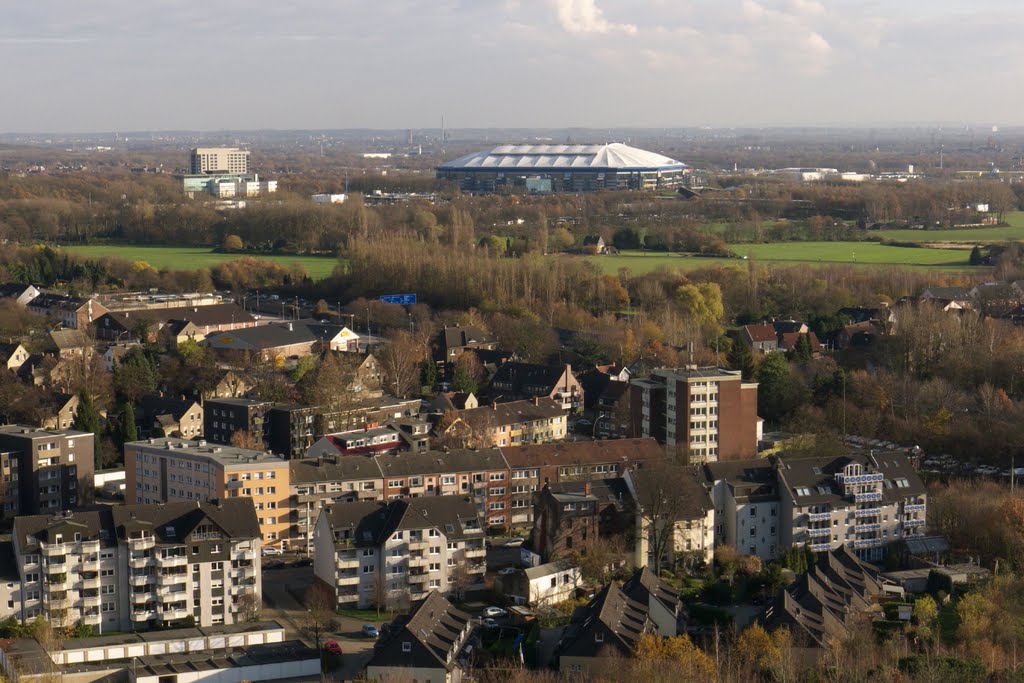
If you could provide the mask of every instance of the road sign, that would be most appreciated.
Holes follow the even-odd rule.
[[[408,305],[417,303],[417,294],[411,294],[383,295],[378,299],[386,303],[404,305]]]

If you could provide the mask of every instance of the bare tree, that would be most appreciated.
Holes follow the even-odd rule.
[[[656,574],[660,571],[663,561],[670,556],[675,547],[676,526],[684,509],[691,504],[681,493],[687,489],[685,479],[693,476],[685,466],[667,462],[647,464],[644,468],[631,471],[630,476],[635,485],[637,501],[638,533],[642,535],[637,541],[646,541],[652,564],[651,568]]]
[[[247,622],[255,622],[260,621],[262,614],[262,598],[254,591],[249,591],[242,594],[236,599],[235,604],[238,608],[238,616],[240,621]]]
[[[382,370],[384,382],[384,387],[387,391],[400,398],[406,398],[419,388],[420,368],[420,362],[425,356],[425,349],[423,344],[406,331],[397,331],[391,336],[390,343],[386,344],[376,355]]]
[[[262,439],[247,430],[241,430],[233,433],[230,440],[233,447],[255,450],[262,450],[265,446]]]
[[[304,601],[307,610],[306,619],[301,629],[306,636],[314,640],[316,648],[319,652],[322,645],[324,635],[334,631],[338,625],[336,613],[336,600],[331,588],[321,583],[316,583],[307,590]]]

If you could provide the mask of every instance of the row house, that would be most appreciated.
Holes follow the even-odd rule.
[[[289,504],[290,537],[293,548],[305,549],[308,555],[312,553],[314,528],[321,509],[336,501],[373,501],[383,499],[383,476],[379,467],[374,459],[362,456],[346,457],[336,454],[320,454],[310,458],[289,460],[290,493]]]
[[[133,340],[145,343],[155,342],[161,338],[178,343],[190,339],[194,341],[203,339],[206,335],[255,327],[259,323],[251,314],[233,303],[219,303],[214,305],[191,306],[178,306],[132,310],[119,310],[107,312],[97,319],[95,328],[97,339],[113,341]],[[146,335],[144,340],[139,335]]]
[[[149,395],[141,398],[135,406],[135,420],[138,431],[137,438],[160,437],[171,437],[194,438],[202,435],[204,426],[204,409],[202,403],[196,400],[167,397],[160,395]]]
[[[433,591],[462,599],[467,591],[482,588],[486,564],[485,533],[473,501],[465,496],[432,496],[386,502],[364,501],[337,503],[321,511],[314,532],[314,572],[317,582],[328,587],[335,594],[338,608],[376,606],[388,609],[407,607],[403,602],[422,599]]]
[[[13,547],[23,593],[21,620],[43,617],[56,627],[82,623],[103,631],[129,631],[190,625],[205,626],[243,622],[250,611],[245,602],[258,601],[261,591],[259,527],[250,501],[239,499],[216,502],[187,502],[162,505],[123,505],[105,509],[19,517],[14,522]]]
[[[0,470],[3,476],[2,499],[4,517],[45,513],[54,510],[69,510],[91,502],[94,468],[94,434],[67,429],[47,429],[22,425],[1,425],[0,430]]]
[[[705,476],[711,487],[711,495],[714,508],[714,547],[725,545],[733,547],[737,553],[753,555],[769,561],[777,559],[781,554],[780,543],[780,493],[773,462],[770,458],[727,462],[709,463],[705,465]]]
[[[211,444],[203,440],[184,440],[176,438],[155,439],[125,443],[126,500],[138,503],[163,503],[179,501],[244,500],[255,509],[263,545],[288,548],[291,530],[291,503],[290,472],[287,460],[262,451]]]
[[[100,317],[110,311],[104,305],[93,299],[88,299],[60,294],[42,293],[27,301],[27,309],[36,314],[45,316],[52,322],[70,329],[85,330]]]
[[[459,443],[464,447],[504,447],[535,443],[545,443],[563,440],[568,433],[567,414],[563,407],[551,399],[535,397],[529,400],[522,400],[448,412],[438,427],[439,437]]]

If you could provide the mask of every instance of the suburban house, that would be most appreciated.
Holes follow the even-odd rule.
[[[239,398],[245,396],[248,391],[252,388],[254,383],[252,379],[241,372],[233,370],[228,370],[222,372],[217,382],[212,389],[204,393],[203,398],[207,400],[214,398]]]
[[[150,395],[141,398],[135,407],[135,418],[139,438],[148,438],[152,436],[191,438],[203,435],[203,406],[199,401]]]
[[[774,327],[769,324],[749,324],[743,326],[740,331],[740,340],[754,351],[762,353],[769,353],[778,350],[778,339]]]
[[[84,330],[109,310],[104,305],[93,299],[87,299],[59,294],[42,293],[28,300],[27,308],[31,312],[45,316],[55,324],[60,324],[69,329]]]
[[[557,403],[565,410],[572,412],[583,408],[585,392],[573,373],[571,365],[557,366],[548,366],[509,361],[499,366],[491,382],[492,399],[496,401],[500,400],[511,401],[541,397],[548,397]]]
[[[29,359],[30,355],[23,345],[15,342],[16,343],[0,343],[0,366],[16,373]]]
[[[467,591],[481,587],[486,566],[485,533],[472,500],[462,496],[430,496],[386,502],[368,501],[334,503],[321,511],[314,530],[314,572],[317,583],[327,586],[336,597],[338,607],[366,608],[375,605],[390,609],[400,608],[409,601],[424,598],[432,591],[460,597]]]
[[[576,609],[554,652],[560,673],[586,676],[599,671],[607,665],[601,661],[609,657],[631,657],[638,641],[645,634],[672,637],[684,631],[686,617],[678,594],[644,567],[640,569],[621,587],[613,582],[606,585],[586,606]]]
[[[113,372],[116,367],[121,361],[123,357],[130,353],[132,348],[136,346],[140,346],[139,342],[132,341],[123,343],[119,342],[108,345],[101,355],[104,367],[107,372]]]
[[[52,407],[52,413],[43,418],[41,427],[50,430],[63,430],[72,428],[77,410],[80,402],[80,397],[76,394],[65,394],[57,392],[51,394],[49,403]]]
[[[497,340],[490,334],[472,325],[466,326],[455,325],[457,326],[445,327],[441,334],[442,350],[445,363],[453,363],[465,350],[487,350],[492,351],[497,349]]]
[[[49,338],[48,349],[56,355],[61,360],[76,358],[81,358],[94,352],[94,344],[81,329],[61,329],[48,332]]]
[[[383,681],[408,680],[423,683],[460,683],[469,668],[469,652],[462,653],[473,630],[473,621],[470,615],[454,608],[437,590],[433,590],[409,615],[399,617],[385,627],[366,669],[366,679]]]
[[[573,598],[582,581],[581,569],[568,561],[560,560],[518,570],[513,573],[503,574],[497,577],[495,589],[515,604],[524,604],[531,607],[557,604]]]

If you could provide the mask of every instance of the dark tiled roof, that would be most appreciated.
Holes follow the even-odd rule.
[[[411,499],[399,499],[388,502],[367,501],[338,502],[331,505],[327,515],[336,540],[351,539],[351,544],[358,546],[377,546],[396,531],[433,528],[437,528],[449,540],[458,540],[472,537],[483,538],[483,533],[476,507],[471,498],[459,496],[424,496]]]
[[[184,306],[124,311],[114,311],[104,314],[125,329],[133,329],[139,320],[160,324],[183,323],[189,322],[200,328],[207,326],[216,326],[229,324],[254,323],[255,319],[251,314],[233,303],[199,306]],[[179,330],[185,325],[180,324],[176,326]]]
[[[63,330],[55,330],[50,332],[49,335],[54,345],[60,350],[69,349],[75,349],[89,347],[91,343],[82,330],[72,329],[67,329]]]
[[[539,467],[578,464],[631,463],[663,460],[665,456],[665,449],[654,438],[633,438],[596,441],[588,441],[527,445],[499,449],[511,468],[534,468]]]
[[[378,479],[384,477],[377,463],[376,459],[360,455],[346,456],[338,456],[336,449],[332,449],[334,458],[320,461],[315,457],[311,457],[289,461],[290,478],[291,484],[324,483],[350,480],[371,479]],[[317,455],[312,452],[308,455]]]
[[[148,395],[141,398],[136,407],[136,414],[149,420],[162,415],[170,415],[177,421],[198,402],[192,400]]]
[[[790,495],[795,497],[798,505],[829,503],[839,503],[846,500],[834,477],[850,463],[864,465],[865,471],[880,472],[884,475],[883,500],[894,501],[913,495],[925,494],[925,487],[913,468],[911,461],[904,453],[891,452],[874,454],[855,451],[847,455],[834,457],[794,458],[782,457],[779,469],[780,486],[788,488]],[[797,496],[794,490],[798,487],[806,487],[811,493],[806,496]],[[906,481],[906,487],[897,484]]]
[[[42,515],[20,516],[15,518],[13,533],[18,540],[22,551],[35,546],[40,541],[50,544],[58,533],[70,540],[77,533],[82,533],[82,540],[101,540],[104,545],[111,546],[116,544],[115,526],[110,508],[96,510],[63,512],[52,515]]]
[[[496,342],[495,338],[491,335],[474,326],[456,326],[454,327],[445,327],[443,333],[444,340],[446,349],[450,349],[469,345],[480,344],[492,344]]]
[[[547,397],[539,397],[535,403],[532,399],[493,404],[476,408],[458,411],[457,415],[471,426],[476,427],[483,427],[495,425],[503,425],[564,416],[566,412],[558,403]]]
[[[669,613],[674,614],[678,620],[682,610],[682,603],[679,593],[644,566],[634,572],[622,587],[623,592],[632,600],[638,603],[650,605],[650,600],[655,600],[661,603]]]
[[[446,452],[438,451],[431,451],[415,454],[384,454],[375,458],[384,476],[388,478],[394,477],[463,472],[477,472],[493,470],[507,470],[508,466],[502,452],[495,448],[486,448],[478,450],[457,449]]]
[[[147,505],[125,505],[112,507],[113,521],[119,536],[123,536],[127,528],[140,528],[152,529],[159,543],[181,544],[195,528],[207,520],[218,526],[228,539],[240,540],[261,538],[258,518],[251,498],[230,498],[219,501],[192,501]]]
[[[649,606],[633,600],[615,583],[609,583],[585,607],[577,609],[558,646],[556,653],[561,656],[590,657],[596,656],[601,649],[608,646],[615,647],[624,655],[631,655],[637,642],[642,635],[656,632],[656,627],[649,617]]]
[[[751,342],[773,342],[777,339],[775,330],[773,326],[766,324],[748,324],[742,328]]]
[[[566,366],[562,365],[552,366],[514,362],[506,362],[499,367],[492,380],[494,386],[507,384],[512,386],[512,391],[519,392],[523,386],[553,388],[566,371]]]
[[[455,608],[438,591],[434,590],[411,613],[397,618],[385,630],[367,667],[440,668],[450,671],[457,666],[456,655],[464,642],[471,616]],[[403,643],[412,643],[409,653],[403,650]]]
[[[712,505],[705,479],[701,470],[691,467],[668,465],[635,469],[629,472],[630,479],[633,483],[640,504],[652,499],[652,492],[668,489],[676,502],[670,509],[674,510],[678,520],[690,520],[703,518]]]
[[[251,350],[263,350],[298,344],[317,342],[319,338],[308,327],[300,322],[259,325],[259,326],[223,332],[212,333],[206,337],[206,343],[216,349]]]
[[[922,298],[935,298],[953,301],[962,301],[970,299],[970,294],[969,290],[963,287],[929,287],[921,294]]]

